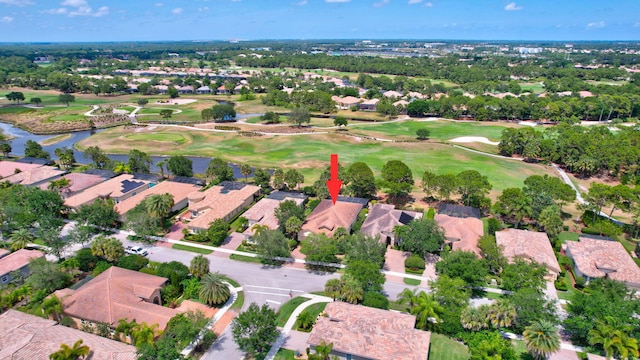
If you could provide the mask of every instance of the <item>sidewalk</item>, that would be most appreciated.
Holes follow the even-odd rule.
[[[285,342],[297,319],[301,312],[308,307],[314,304],[326,302],[331,302],[334,300],[328,297],[311,294],[304,294],[300,296],[312,299],[309,301],[307,301],[301,304],[293,311],[281,332],[279,337],[273,345],[264,360],[273,360],[275,356],[279,350]]]

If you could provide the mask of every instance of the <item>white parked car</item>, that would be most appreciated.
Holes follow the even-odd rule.
[[[125,253],[130,254],[135,254],[143,256],[147,256],[148,255],[148,251],[138,246],[127,246],[125,249]]]

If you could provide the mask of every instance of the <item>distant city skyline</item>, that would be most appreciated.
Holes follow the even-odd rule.
[[[640,40],[640,0],[619,0],[608,2],[597,0],[570,1],[566,0],[301,0],[41,0],[0,0],[0,42],[80,42],[103,41],[248,40],[283,39],[411,39],[486,40],[627,41]]]

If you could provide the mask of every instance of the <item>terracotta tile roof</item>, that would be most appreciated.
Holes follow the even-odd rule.
[[[286,198],[283,200],[279,200],[267,198],[263,198],[245,212],[242,216],[251,222],[266,226],[273,231],[279,227],[279,221],[275,215],[275,211],[280,205],[282,201],[289,200],[294,201],[299,207],[305,200],[301,198]],[[245,235],[253,236],[254,231],[251,225],[250,227],[244,231]]]
[[[341,201],[337,201],[334,205],[330,199],[323,199],[320,203],[309,215],[302,227],[300,232],[304,237],[304,234],[309,232],[314,233],[322,233],[331,237],[337,228],[342,227],[349,230],[356,219],[358,214],[363,206],[360,204]]]
[[[20,249],[10,254],[0,258],[0,276],[10,273],[10,272],[18,270],[27,265],[28,265],[31,259],[43,257],[44,253],[38,250],[34,250]]]
[[[388,90],[390,91],[385,91],[383,94],[383,96],[388,97],[393,97],[400,98],[404,96],[404,94],[393,90]]]
[[[60,176],[67,172],[51,166],[38,166],[37,168],[26,170],[6,177],[1,180],[8,181],[13,184],[30,185],[36,184],[45,180]]]
[[[327,317],[320,316],[309,336],[308,344],[316,346],[323,340],[327,343],[333,343],[333,350],[369,359],[384,360],[424,360],[428,357],[430,342],[430,332],[423,331],[414,329],[415,316],[341,302],[332,302],[327,304],[325,310]]]
[[[0,359],[23,360],[42,360],[49,359],[50,354],[59,350],[61,344],[73,345],[78,340],[83,340],[83,345],[90,347],[92,360],[133,360],[137,359],[135,347],[109,339],[57,324],[55,321],[42,318],[11,309],[0,315]]]
[[[556,274],[560,272],[560,267],[554,253],[546,233],[514,229],[506,229],[496,233],[496,242],[498,246],[503,246],[503,255],[512,261],[514,257],[520,257],[527,258],[540,264],[545,265],[548,269]]]
[[[34,169],[39,167],[43,165],[38,164],[34,164],[22,163],[10,161],[0,161],[0,177],[3,178],[15,174],[16,169],[22,171],[26,171]]]
[[[137,323],[145,322],[150,325],[157,323],[160,329],[164,329],[170,318],[177,314],[176,310],[154,304],[150,298],[154,292],[160,289],[167,279],[162,277],[156,276],[112,266],[108,269],[76,290],[69,296],[62,300],[64,313],[74,317],[97,322],[105,322],[114,326],[122,317],[131,320],[136,319]]]
[[[337,103],[345,105],[355,105],[363,101],[362,99],[354,97],[355,96],[347,96],[343,98],[342,98],[335,96],[331,98]]]
[[[626,284],[631,287],[640,288],[640,269],[620,243],[616,241],[601,240],[585,237],[580,237],[578,242],[574,241],[567,241],[566,244],[567,255],[574,259],[575,265],[579,272],[591,278],[598,278],[607,276],[609,278]]]
[[[130,174],[122,174],[98,184],[70,197],[65,200],[65,206],[76,208],[85,204],[89,204],[101,197],[119,198],[141,187],[150,183],[149,181],[136,179],[134,181],[134,175]]]
[[[175,205],[186,200],[189,194],[200,189],[201,187],[196,185],[169,181],[164,181],[141,192],[116,204],[114,208],[121,215],[125,214],[132,209],[146,198],[152,195],[168,193],[172,195]]]
[[[454,217],[443,214],[437,214],[434,219],[444,229],[447,240],[451,242],[452,250],[470,251],[475,253],[479,256],[481,256],[480,250],[478,247],[478,241],[484,234],[483,222],[479,219],[471,217],[465,218]]]
[[[189,228],[207,229],[210,223],[220,218],[224,218],[232,212],[240,207],[261,190],[258,186],[250,185],[245,185],[240,188],[234,187],[230,188],[225,186],[214,186],[203,192],[193,192],[188,196],[189,202],[189,211],[198,213],[197,217],[193,218],[189,223]]]
[[[362,234],[372,237],[378,237],[382,240],[389,234],[393,233],[395,227],[405,225],[410,221],[416,219],[421,219],[423,215],[422,213],[395,209],[394,205],[388,204],[376,203],[371,209],[360,230]]]
[[[92,174],[78,173],[68,173],[62,177],[70,181],[70,185],[64,193],[73,194],[105,181],[105,179],[101,176],[96,175]],[[48,190],[49,182],[40,185],[40,188],[44,190]]]

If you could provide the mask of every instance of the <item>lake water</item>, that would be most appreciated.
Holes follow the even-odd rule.
[[[12,150],[11,154],[15,156],[24,156],[25,143],[29,140],[39,142],[63,134],[47,135],[36,135],[16,127],[10,124],[0,122],[0,128],[4,134],[12,137],[11,144]],[[57,159],[54,153],[54,149],[64,147],[72,148],[75,143],[103,130],[96,130],[94,131],[86,131],[72,132],[70,138],[52,145],[43,146],[43,150],[49,152],[53,160]],[[187,156],[193,163],[193,172],[197,174],[204,174],[211,158]],[[75,158],[78,163],[85,164],[91,163],[91,161],[85,157],[83,153],[74,149]],[[167,156],[151,156],[153,163],[151,171],[159,173],[160,169],[154,164],[169,157]],[[108,154],[109,158],[114,161],[126,162],[129,159],[127,155]],[[245,177],[240,172],[239,168],[236,164],[231,164],[234,171],[234,176],[238,179]],[[239,114],[237,118],[255,117],[263,114]]]

